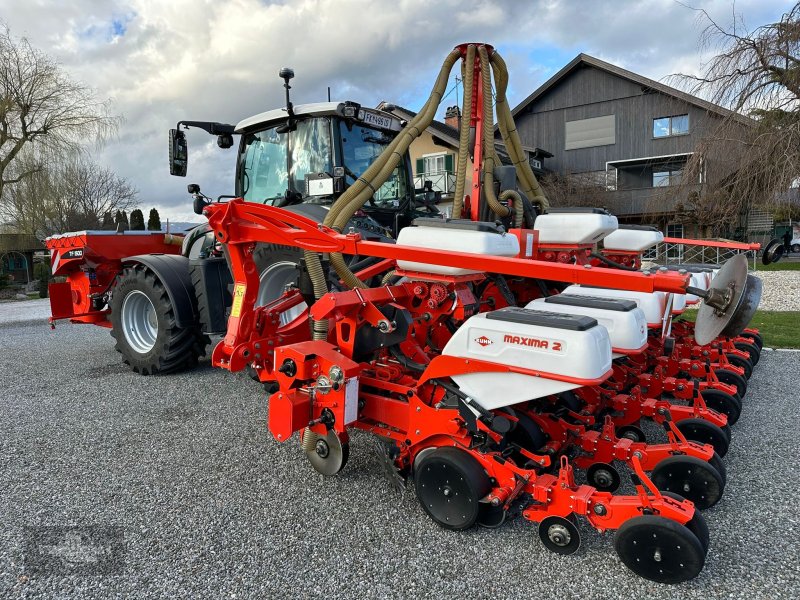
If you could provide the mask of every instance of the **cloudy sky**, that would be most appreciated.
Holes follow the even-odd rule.
[[[658,80],[678,72],[699,72],[704,57],[699,47],[699,36],[705,25],[694,8],[703,8],[725,27],[733,21],[733,6],[729,0],[687,0],[683,4],[670,0],[291,0],[0,0],[0,16],[16,36],[27,36],[33,44],[59,61],[68,74],[95,87],[101,96],[113,99],[113,111],[125,117],[117,138],[96,155],[98,160],[132,181],[139,190],[142,208],[158,207],[162,215],[175,220],[195,220],[185,188],[187,182],[198,182],[209,195],[233,193],[234,150],[219,150],[211,137],[195,129],[189,133],[190,163],[187,179],[170,177],[167,162],[167,132],[179,119],[208,120],[235,123],[247,116],[283,105],[283,88],[277,74],[282,65],[294,67],[293,100],[297,103],[323,101],[330,85],[334,100],[351,99],[373,107],[382,99],[416,110],[423,104],[444,57],[454,45],[470,40],[493,44],[510,66],[510,104],[514,106],[581,51]],[[776,0],[738,0],[734,8],[748,29],[776,20],[793,4]],[[439,111],[456,100],[454,91]]]

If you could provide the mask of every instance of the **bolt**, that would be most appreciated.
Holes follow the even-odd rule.
[[[641,460],[643,456],[641,452],[639,451],[635,451],[633,455],[636,458],[640,460]]]
[[[605,506],[601,504],[596,504],[593,509],[595,514],[600,515],[598,516],[603,516],[607,514],[607,511]]]

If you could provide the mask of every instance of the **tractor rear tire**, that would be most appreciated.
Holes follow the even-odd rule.
[[[167,374],[191,368],[197,365],[199,357],[203,356],[209,340],[200,330],[199,324],[186,328],[178,326],[168,292],[155,273],[144,265],[138,264],[124,269],[113,292],[110,319],[112,326],[111,334],[116,340],[115,349],[122,354],[124,362],[130,366],[134,372],[144,375]]]

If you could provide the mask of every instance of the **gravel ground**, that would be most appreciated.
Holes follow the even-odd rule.
[[[800,311],[800,271],[750,271],[764,282],[761,301],[759,307],[763,310],[788,311]]]
[[[326,480],[310,469],[295,440],[278,445],[265,429],[267,403],[258,386],[245,377],[203,367],[191,374],[149,378],[132,375],[121,363],[107,332],[97,327],[64,325],[53,331],[42,325],[9,325],[0,335],[0,367],[5,391],[0,408],[0,598],[11,597],[297,597],[643,598],[800,598],[800,525],[794,497],[799,486],[800,428],[792,417],[797,414],[796,373],[800,372],[800,352],[766,352],[755,373],[726,463],[730,479],[722,502],[705,514],[713,538],[705,569],[696,580],[680,586],[661,586],[633,576],[615,557],[611,535],[601,536],[583,526],[584,545],[576,555],[562,558],[543,549],[534,526],[519,519],[496,530],[444,531],[427,518],[410,488],[403,496],[390,491],[365,434],[353,435],[350,462],[340,475]],[[64,526],[118,526],[124,534],[124,566],[114,575],[35,574],[24,551],[27,527]]]

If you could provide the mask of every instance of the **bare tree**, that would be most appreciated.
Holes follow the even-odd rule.
[[[42,170],[55,156],[64,156],[81,152],[86,141],[93,139],[102,140],[115,130],[119,120],[108,113],[108,102],[100,101],[92,88],[71,79],[56,62],[32,46],[26,38],[14,39],[6,25],[0,24],[0,202],[4,197],[5,187],[16,183]],[[26,161],[20,160],[23,149],[30,150]]]
[[[701,96],[730,111],[701,143],[684,172],[685,180],[697,182],[699,177],[705,177],[709,192],[689,200],[686,208],[716,235],[740,221],[755,206],[774,207],[789,200],[788,190],[797,185],[800,174],[800,4],[795,4],[778,22],[764,25],[748,32],[738,16],[729,28],[722,27],[703,10],[696,9],[707,25],[701,37],[701,46],[717,54],[704,65],[700,76],[680,75],[673,77],[690,93]]]
[[[540,183],[544,190],[552,207],[603,207],[606,203],[606,190],[603,174],[602,182],[595,171],[591,173],[548,173],[540,178]]]
[[[84,157],[79,157],[70,162],[45,169],[32,171],[30,175],[6,190],[6,199],[0,206],[0,216],[18,232],[31,234],[42,238],[53,233],[89,229],[98,229],[105,220],[105,215],[129,208],[136,201],[137,191],[127,180]],[[22,166],[27,168],[27,156],[21,159]]]

